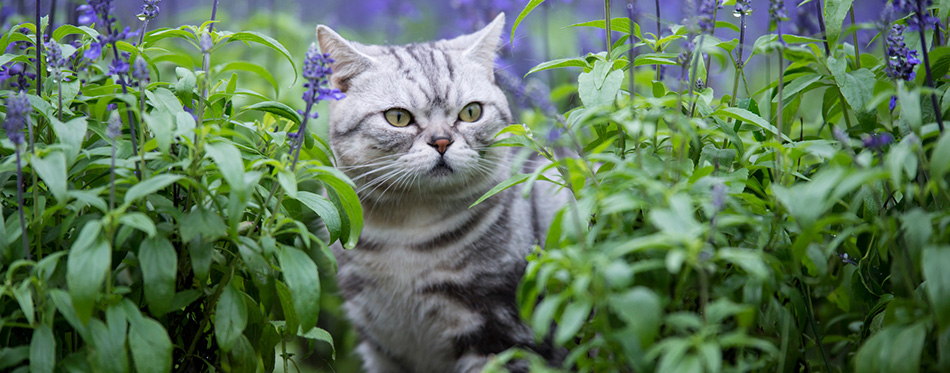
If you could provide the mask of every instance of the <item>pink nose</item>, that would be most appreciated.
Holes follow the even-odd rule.
[[[429,144],[434,147],[439,153],[444,155],[449,145],[451,145],[451,141],[445,138],[441,138],[436,140],[432,143]]]

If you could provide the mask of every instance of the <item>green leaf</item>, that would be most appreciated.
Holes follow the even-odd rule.
[[[565,299],[564,295],[551,295],[548,296],[540,302],[532,316],[532,328],[535,332],[538,338],[544,338],[548,336],[554,315],[562,303]]]
[[[255,42],[266,46],[278,52],[285,57],[290,64],[293,70],[294,81],[290,84],[293,85],[296,83],[298,73],[292,57],[290,53],[281,43],[266,35],[251,31],[244,31],[228,35],[228,42],[236,41]]]
[[[944,185],[944,189],[947,189],[945,182],[945,176],[950,170],[950,133],[943,133],[935,146],[932,154],[930,160],[931,174],[933,179]]]
[[[511,30],[511,38],[510,42],[513,46],[514,35],[519,25],[527,15],[531,13],[538,5],[542,4],[546,0],[530,0],[529,2],[522,11],[516,18]]]
[[[206,150],[218,167],[222,175],[231,187],[231,188],[239,193],[243,193],[246,189],[244,174],[245,169],[242,156],[239,150],[232,144],[227,141],[208,144]]]
[[[55,118],[51,118],[51,123],[58,142],[63,145],[64,150],[66,153],[66,164],[70,165],[74,163],[78,154],[82,148],[82,144],[85,139],[87,128],[87,122],[85,117],[78,117],[66,123],[61,122]]]
[[[126,225],[139,230],[145,233],[150,237],[156,236],[156,228],[152,220],[146,214],[139,212],[129,212],[121,215],[118,219],[119,223]]]
[[[42,179],[58,202],[63,203],[67,201],[67,187],[66,158],[62,151],[54,151],[44,157],[35,157],[31,159],[31,163],[38,176]]]
[[[183,178],[179,175],[167,174],[159,174],[134,185],[126,193],[124,199],[124,203],[128,205],[139,199],[155,193],[162,189]]]
[[[34,325],[35,313],[32,291],[33,291],[31,281],[23,281],[17,286],[12,286],[12,291],[15,298],[30,325]]]
[[[29,358],[29,346],[21,345],[23,346],[11,347],[6,347],[0,348],[0,369],[8,369],[20,365],[21,363]]]
[[[555,336],[554,340],[557,345],[563,345],[577,334],[580,329],[587,320],[592,308],[592,302],[586,299],[580,300],[576,300],[566,306],[559,320],[558,327],[555,332]]]
[[[290,335],[297,331],[299,326],[299,322],[293,303],[293,297],[285,284],[279,280],[275,280],[275,286],[281,307],[282,312],[285,319],[285,329],[281,331],[286,335]]]
[[[921,371],[920,356],[923,349],[927,331],[924,323],[918,323],[908,326],[892,325],[885,328],[868,338],[858,351],[855,360],[855,371],[872,373],[877,372],[904,372],[908,373]]]
[[[297,181],[295,173],[287,169],[280,169],[277,175],[278,181],[281,186],[289,197],[296,199],[298,190],[297,185]]]
[[[617,32],[629,34],[631,33],[630,26],[630,20],[626,17],[617,17],[611,19],[611,30]],[[599,20],[597,20],[574,24],[566,26],[570,28],[579,27],[592,27],[606,30],[606,23],[604,19]],[[634,30],[633,35],[640,39],[640,26],[634,23]]]
[[[574,57],[572,58],[566,58],[544,62],[537,65],[528,71],[525,75],[526,76],[536,72],[558,68],[573,67],[590,68],[585,58],[579,57]]]
[[[771,135],[778,133],[777,128],[761,117],[747,110],[734,107],[727,107],[718,109],[711,115],[716,116],[731,118],[748,123],[752,124],[766,131]],[[786,135],[782,134],[782,137],[787,141],[792,142]]]
[[[100,35],[95,29],[85,26],[76,26],[68,24],[64,24],[56,28],[52,35],[54,40],[61,41],[64,36],[71,35],[85,35],[91,38],[96,38]]]
[[[363,213],[359,198],[353,188],[352,181],[344,174],[338,170],[332,168],[320,167],[312,170],[317,171],[316,175],[319,180],[324,183],[332,198],[336,199],[343,211],[342,218],[345,214],[347,229],[341,231],[341,238],[346,249],[350,249],[354,248],[358,240],[363,227]]]
[[[650,289],[643,287],[636,287],[624,293],[611,295],[608,299],[608,305],[611,311],[632,328],[640,340],[641,345],[646,346],[650,345],[659,331],[662,320],[662,304],[658,295]]]
[[[309,331],[305,333],[298,333],[299,337],[305,338],[317,341],[322,341],[330,345],[332,353],[331,358],[335,360],[335,348],[331,334],[325,330],[318,327],[315,327]]]
[[[175,71],[178,79],[174,86],[175,94],[181,102],[192,102],[197,79],[194,73],[189,69],[181,67],[176,67]]]
[[[158,373],[171,371],[172,367],[172,342],[162,324],[153,319],[143,318],[141,321],[132,323],[128,335],[129,346],[132,356],[136,371],[144,373]]]
[[[623,82],[624,74],[622,70],[616,70],[610,71],[610,65],[606,62],[597,59],[594,64],[594,68],[589,72],[582,73],[578,77],[578,95],[585,106],[590,107],[608,105],[612,105],[614,102]]]
[[[322,196],[313,193],[301,191],[297,193],[296,199],[315,213],[322,219],[330,235],[330,243],[335,242],[340,236],[342,225],[341,217],[334,204],[328,199]]]
[[[243,61],[233,61],[219,67],[221,72],[234,70],[250,72],[259,76],[268,82],[274,89],[276,97],[279,97],[279,86],[277,82],[270,72],[265,68],[254,63]]]
[[[93,370],[99,372],[106,372],[113,373],[128,372],[128,358],[125,347],[126,343],[126,329],[125,320],[114,320],[114,317],[107,317],[108,326],[98,319],[91,319],[89,325],[89,329],[92,341],[91,344],[94,350],[91,361]]]
[[[196,237],[201,236],[203,241],[210,242],[227,235],[227,228],[221,216],[203,207],[198,207],[187,214],[183,215],[179,223],[179,233],[183,242],[190,242]]]
[[[175,131],[175,126],[176,122],[173,116],[168,111],[162,110],[156,110],[144,114],[144,120],[150,131],[154,136],[160,150],[164,153],[168,153],[170,149]]]
[[[276,101],[265,101],[243,107],[242,110],[257,110],[271,113],[292,121],[297,124],[300,124],[302,120],[302,116],[298,112],[287,105]]]
[[[278,250],[278,258],[284,280],[291,294],[295,311],[302,331],[307,332],[315,326],[319,315],[319,304],[321,288],[318,269],[309,256],[302,251],[291,247],[282,246]]]
[[[160,87],[153,90],[145,90],[146,97],[151,105],[161,110],[165,111],[173,116],[184,110],[182,104],[173,92],[165,88]]]
[[[924,278],[926,281],[924,287],[934,309],[932,310],[936,317],[941,329],[946,329],[950,324],[950,292],[950,260],[950,246],[932,246],[924,249],[921,259],[921,264]]]
[[[827,0],[823,9],[825,24],[826,35],[828,44],[832,46],[836,45],[839,37],[842,31],[843,22],[846,16],[847,16],[852,5],[853,0]]]
[[[497,185],[483,195],[470,206],[468,207],[471,208],[482,202],[488,198],[501,192],[511,187],[522,183],[526,181],[532,175],[528,174],[517,174],[508,178],[508,179]]]
[[[66,279],[76,314],[83,323],[88,322],[92,315],[93,309],[101,287],[111,266],[111,253],[110,247],[104,236],[100,234],[102,225],[97,221],[91,221],[84,226],[71,247],[68,254]]]
[[[226,352],[231,350],[237,340],[242,334],[248,322],[248,312],[244,301],[242,292],[235,288],[233,283],[219,285],[225,287],[221,295],[215,308],[214,319],[214,330],[216,339],[219,347]]]
[[[175,281],[178,265],[177,253],[171,243],[165,237],[154,237],[142,241],[138,255],[146,300],[152,313],[159,316],[170,310],[171,303],[175,293]]]
[[[873,108],[868,108],[868,103],[873,100],[874,93],[873,91],[876,80],[874,75],[869,69],[862,69],[846,73],[847,63],[844,59],[836,59],[830,56],[828,59],[828,66],[842,94],[847,102],[854,110],[856,115],[861,123],[874,122],[874,117]]]
[[[44,324],[34,329],[30,345],[30,371],[37,373],[52,373],[56,363],[56,342],[51,329]]]

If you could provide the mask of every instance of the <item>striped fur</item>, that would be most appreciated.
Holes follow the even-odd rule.
[[[552,359],[555,353],[548,343],[536,343],[533,333],[520,319],[515,301],[516,288],[525,268],[525,257],[544,234],[539,227],[546,227],[560,196],[537,188],[536,193],[545,193],[547,198],[522,199],[517,188],[510,189],[470,209],[470,204],[509,175],[511,151],[490,147],[496,133],[512,120],[505,95],[494,83],[493,59],[504,23],[503,14],[481,31],[449,40],[402,46],[370,46],[349,42],[323,25],[316,30],[321,49],[335,59],[333,81],[348,97],[330,105],[330,143],[342,170],[356,181],[365,216],[364,230],[355,249],[344,252],[338,245],[334,250],[339,262],[338,280],[347,311],[363,341],[358,349],[368,372],[477,372],[492,355],[516,346],[533,349]],[[405,127],[394,127],[387,122],[382,112],[394,108],[408,109],[417,122]],[[482,103],[482,118],[472,123],[457,120],[459,111],[470,102]],[[442,156],[429,143],[434,136],[448,136],[453,141]]]

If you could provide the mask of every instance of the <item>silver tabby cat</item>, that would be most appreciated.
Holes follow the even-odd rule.
[[[501,147],[489,147],[502,127],[513,122],[505,95],[494,82],[494,58],[504,23],[504,14],[480,31],[448,40],[401,46],[364,45],[346,40],[325,25],[316,29],[321,50],[334,58],[332,82],[348,96],[330,104],[330,143],[341,169],[357,182],[366,224],[355,250],[334,249],[339,263],[338,279],[346,310],[363,341],[358,348],[368,372],[478,372],[492,355],[513,347],[531,348],[551,360],[555,352],[548,343],[536,343],[533,332],[521,321],[514,298],[531,246],[542,241],[559,195],[537,189],[535,194],[547,193],[548,201],[537,195],[525,200],[514,187],[470,209],[470,204],[510,175],[512,152]]]

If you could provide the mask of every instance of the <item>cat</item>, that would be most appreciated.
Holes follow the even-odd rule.
[[[510,188],[470,208],[478,198],[511,175],[512,148],[490,147],[501,128],[514,122],[504,92],[495,84],[494,61],[505,20],[503,13],[480,31],[448,40],[398,46],[365,45],[348,41],[327,26],[319,25],[316,32],[321,51],[333,57],[331,83],[347,95],[345,99],[330,102],[329,141],[339,167],[355,181],[364,211],[364,229],[354,250],[344,250],[337,244],[333,249],[338,261],[338,284],[345,301],[344,308],[362,340],[357,349],[367,372],[478,372],[492,356],[512,347],[531,349],[556,364],[562,354],[547,341],[538,342],[532,330],[520,318],[515,295],[533,244],[544,241],[545,231],[555,211],[566,201],[562,191],[535,187],[529,200],[522,197],[520,188]],[[527,370],[523,361],[508,367]]]

